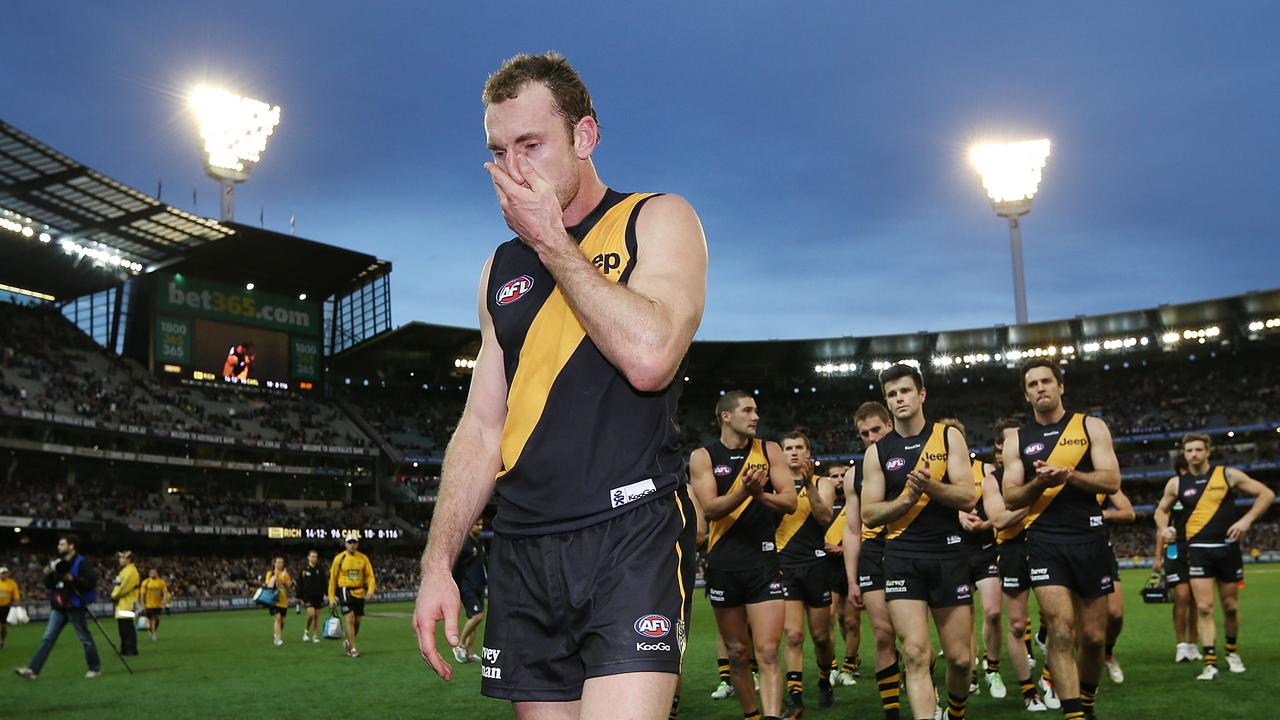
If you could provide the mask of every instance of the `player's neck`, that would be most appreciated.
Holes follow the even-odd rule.
[[[1044,413],[1036,409],[1035,414],[1036,422],[1042,425],[1050,425],[1058,423],[1065,417],[1066,413],[1065,407],[1061,403],[1052,410]]]
[[[720,436],[720,443],[729,449],[739,449],[747,447],[750,443],[752,438],[749,436],[741,434],[727,427],[723,427]]]
[[[1207,461],[1198,465],[1188,464],[1188,471],[1193,475],[1203,475],[1207,473],[1210,467],[1210,463]]]
[[[899,419],[895,418],[894,427],[894,431],[903,437],[911,437],[920,434],[923,430],[926,424],[926,419],[923,412],[919,411],[914,415],[905,419]]]
[[[572,227],[578,224],[598,206],[604,197],[607,189],[606,185],[599,179],[592,164],[588,160],[586,169],[581,173],[579,191],[563,211],[563,223],[565,227]]]
[[[807,479],[804,473],[798,469],[789,468],[791,474],[794,481],[803,481]]]

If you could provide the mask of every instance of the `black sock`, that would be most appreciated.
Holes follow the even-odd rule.
[[[989,658],[985,658],[986,668],[986,673],[999,673],[1000,667],[1000,658],[993,659]]]
[[[1092,715],[1094,707],[1098,685],[1082,682],[1080,683],[1081,695],[1080,700],[1083,709],[1087,715]]]
[[[1225,638],[1225,644],[1224,649],[1225,653],[1229,655],[1237,653],[1237,636],[1226,635]]]
[[[966,709],[965,705],[967,696],[963,695],[959,696],[953,694],[949,694],[948,699],[947,720],[964,720],[966,713]]]
[[[1115,643],[1108,643],[1105,647],[1105,657],[1108,659],[1112,658],[1114,654]]]
[[[761,711],[758,709],[747,712],[744,713],[744,720],[762,720]]]
[[[1047,643],[1047,629],[1042,623],[1037,632],[1036,637],[1040,643]]]
[[[843,664],[841,668],[842,671],[851,675],[857,671],[858,660],[857,656],[852,656],[846,655],[843,660]]]
[[[1028,678],[1019,680],[1020,689],[1025,700],[1029,700],[1037,695],[1035,683],[1029,676]]]
[[[717,668],[720,682],[731,683],[731,677],[730,664],[728,658],[717,658]]]
[[[1203,649],[1203,660],[1205,666],[1216,666],[1217,662],[1215,645],[1206,645]]]
[[[1024,631],[1023,638],[1028,656],[1033,654],[1032,632],[1029,625],[1028,625]]]
[[[1063,714],[1065,720],[1084,720],[1085,715],[1080,698],[1061,699],[1061,707]]]
[[[787,693],[792,696],[803,695],[803,672],[786,672],[785,684]]]
[[[677,693],[673,698],[671,709],[669,715],[669,720],[675,720],[678,718],[680,697]]]
[[[876,678],[885,720],[900,720],[900,697],[902,677],[899,666],[896,662],[892,665],[876,671]]]
[[[758,663],[755,657],[750,658],[750,667],[752,673],[759,673],[759,668]]]

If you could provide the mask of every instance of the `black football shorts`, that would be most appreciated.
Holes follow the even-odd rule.
[[[561,702],[579,700],[587,678],[635,672],[680,673],[695,572],[695,517],[684,485],[672,494],[652,500],[598,524],[572,531],[538,536],[495,535],[488,560],[489,604],[482,651],[481,694],[510,701]]]

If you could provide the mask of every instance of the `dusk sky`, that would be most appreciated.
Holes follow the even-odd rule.
[[[486,255],[509,236],[482,165],[486,158],[480,90],[488,74],[511,54],[558,49],[579,69],[594,97],[604,134],[595,159],[603,181],[618,189],[683,194],[702,216],[712,259],[701,339],[799,338],[942,330],[1013,322],[1008,231],[987,202],[966,150],[975,140],[1050,138],[1054,146],[1033,211],[1023,220],[1030,318],[1035,321],[1209,298],[1280,286],[1280,242],[1274,220],[1280,183],[1280,54],[1275,51],[1280,5],[1266,2],[1002,3],[419,3],[191,2],[7,3],[3,12],[9,31],[0,50],[0,118],[81,162],[150,194],[163,179],[163,200],[182,208],[217,216],[216,184],[204,176],[185,95],[198,82],[212,83],[283,106],[281,125],[255,175],[237,191],[237,220],[285,232],[296,213],[298,235],[392,260],[393,319],[475,327],[476,284]]]

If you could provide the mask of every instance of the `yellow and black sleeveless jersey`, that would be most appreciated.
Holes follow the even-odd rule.
[[[887,527],[882,525],[874,528],[861,524],[861,536],[863,545],[874,545],[883,548],[888,531]],[[854,482],[855,490],[861,499],[863,479],[861,462],[855,462],[849,471],[854,473]]]
[[[707,557],[707,567],[719,570],[743,570],[778,566],[775,535],[778,525],[779,513],[748,496],[741,504],[726,516],[708,522],[709,530]],[[710,456],[719,496],[726,495],[740,483],[745,472],[751,468],[760,467],[768,471],[769,463],[763,440],[753,439],[747,447],[736,449],[726,448],[719,440],[705,447]],[[771,488],[766,486],[765,491],[770,492]]]
[[[998,544],[1013,543],[1023,542],[1025,539],[1025,529],[1026,525],[1025,520],[1012,526],[996,532],[996,540]],[[1003,496],[1003,477],[1004,471],[1003,467],[998,466],[993,470],[993,474],[996,480],[998,488]]]
[[[811,513],[811,504],[808,490],[802,481],[796,481],[797,507],[795,511],[782,517],[778,524],[776,532],[776,545],[780,565],[790,567],[812,563],[826,557],[824,546],[827,528],[816,520]],[[816,490],[817,480],[816,476],[811,481]]]
[[[885,500],[891,500],[900,496],[905,489],[908,475],[911,471],[928,468],[933,478],[972,487],[972,478],[949,478],[947,474],[948,446],[946,425],[927,422],[919,435],[905,437],[892,430],[876,443],[879,460],[885,479]],[[902,557],[935,557],[939,554],[961,550],[964,533],[956,510],[934,502],[925,494],[906,513],[887,525],[886,554]]]
[[[1028,539],[1058,543],[1078,543],[1107,540],[1101,509],[1094,494],[1065,483],[1048,489],[1030,506],[1026,521]],[[1085,414],[1069,413],[1056,423],[1043,425],[1033,421],[1018,430],[1020,456],[1023,464],[1025,482],[1033,479],[1036,473],[1034,462],[1040,460],[1052,465],[1088,472],[1093,470],[1090,452],[1091,443],[1085,426]]]
[[[682,383],[674,382],[658,393],[635,390],[593,343],[537,254],[517,238],[502,244],[493,255],[487,292],[487,305],[503,355],[507,385],[507,415],[501,438],[502,470],[498,473],[496,532],[526,535],[557,533],[593,525],[673,491],[686,477],[685,459],[679,451],[675,414]],[[583,253],[608,281],[626,285],[637,259],[636,217],[653,194],[624,194],[609,190],[601,202],[580,224],[568,229]]]
[[[1185,509],[1175,520],[1179,541],[1191,547],[1218,547],[1233,542],[1227,538],[1227,531],[1237,518],[1237,513],[1234,507],[1234,494],[1226,478],[1226,466],[1211,466],[1208,473],[1201,475],[1184,474],[1178,479],[1178,497]]]
[[[985,461],[976,458],[972,463],[972,469],[978,500],[974,512],[984,521],[989,520],[982,499],[982,487],[985,474]],[[966,533],[966,541],[984,547],[988,547],[996,542],[994,529],[990,528],[976,533]]]

